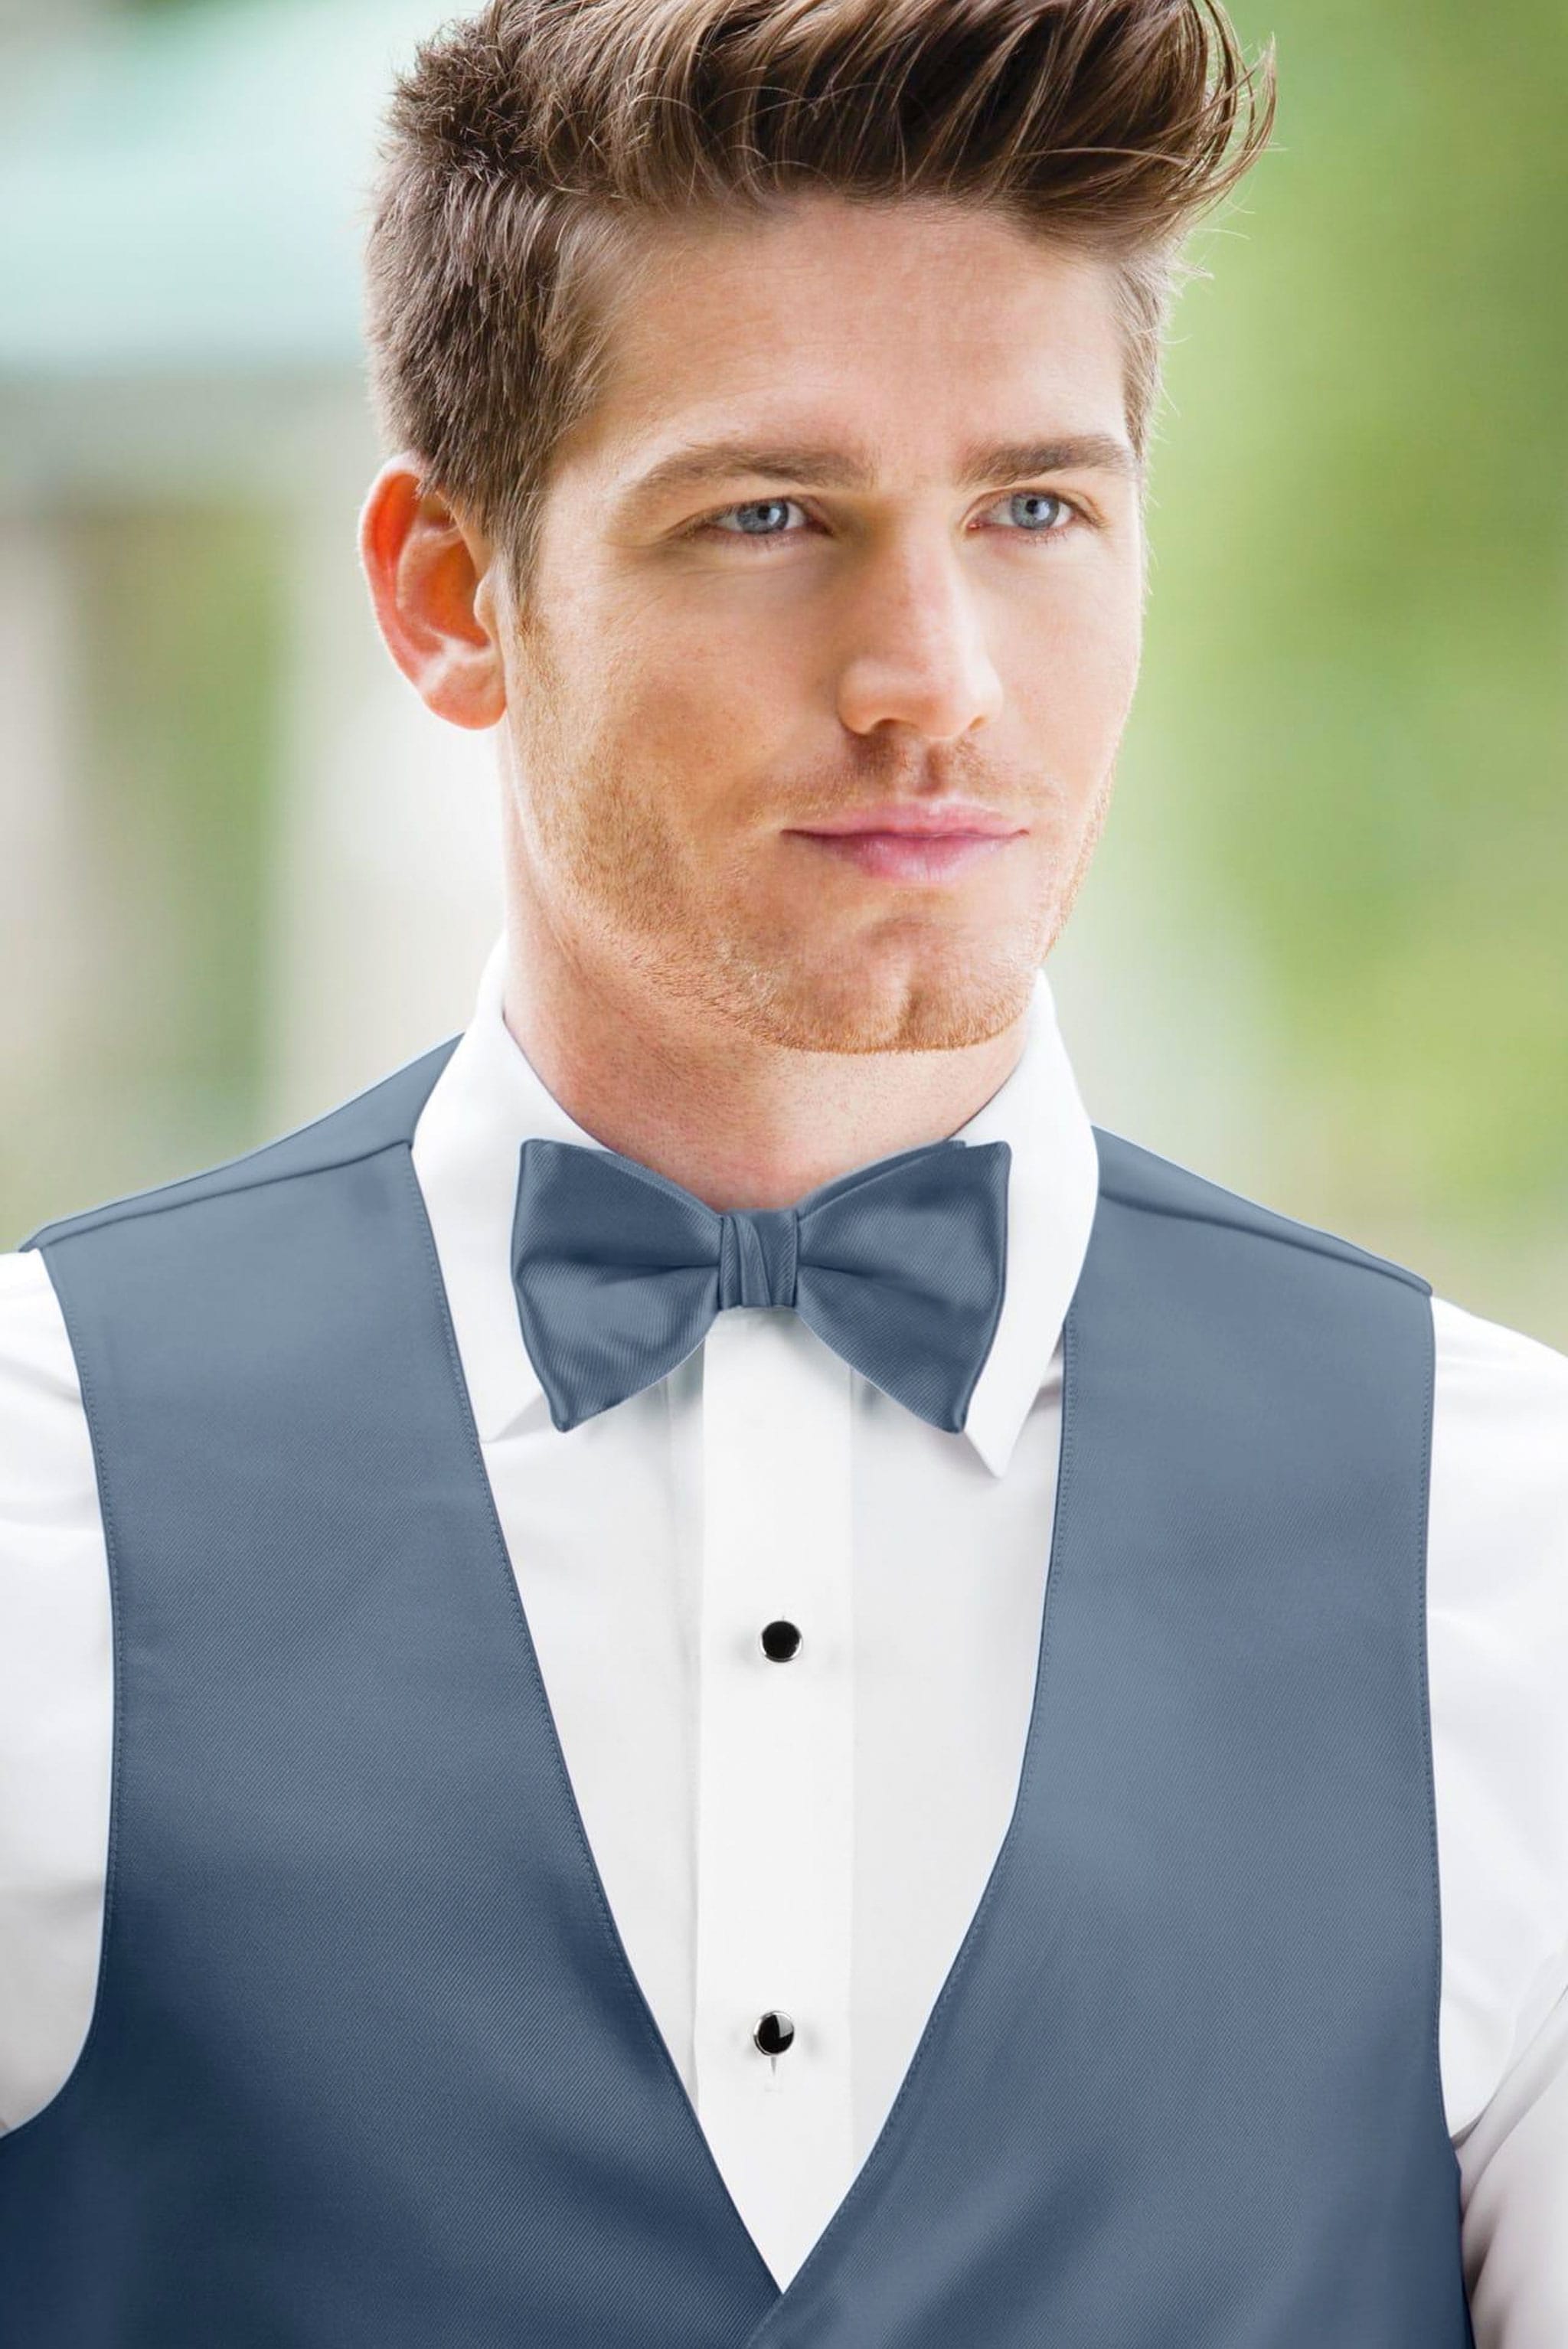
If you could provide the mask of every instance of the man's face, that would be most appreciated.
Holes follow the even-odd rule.
[[[812,195],[770,222],[661,233],[658,269],[619,305],[605,398],[559,450],[523,622],[506,620],[505,820],[511,888],[579,972],[635,973],[671,1014],[785,1047],[844,1052],[952,1049],[985,1040],[1019,1019],[1098,841],[1139,665],[1144,568],[1141,511],[1125,428],[1121,361],[1106,265],[1046,250],[1002,220],[923,203],[864,206]],[[951,797],[976,802],[1018,829],[1000,843],[922,872],[890,869],[810,836],[810,829],[893,801],[927,812]],[[701,479],[644,480],[663,460],[725,440],[773,457],[727,459]],[[1041,443],[1098,441],[1054,459]]]

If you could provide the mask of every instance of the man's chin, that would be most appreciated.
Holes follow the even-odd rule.
[[[846,1055],[954,1051],[982,1046],[1014,1026],[1027,1009],[1039,963],[1030,948],[999,964],[992,955],[977,965],[973,938],[934,945],[929,954],[886,954],[858,942],[847,945],[843,961],[823,964],[820,952],[788,971],[775,968],[760,987],[738,988],[729,1000],[730,1012],[750,1034],[785,1049]]]

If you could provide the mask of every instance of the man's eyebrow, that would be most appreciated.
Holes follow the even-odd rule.
[[[861,459],[830,446],[771,447],[736,438],[686,445],[670,452],[631,482],[622,495],[624,504],[641,504],[674,489],[688,489],[747,475],[800,486],[864,490],[874,486],[875,469]],[[1141,469],[1130,444],[1114,435],[1095,431],[1031,441],[974,445],[965,451],[956,479],[965,489],[1064,471],[1098,471],[1136,480]]]

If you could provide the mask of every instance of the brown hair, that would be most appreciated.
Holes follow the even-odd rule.
[[[366,319],[373,403],[386,446],[417,451],[428,481],[502,549],[519,593],[527,585],[552,450],[594,405],[606,361],[614,303],[634,281],[646,224],[748,207],[762,211],[812,187],[851,199],[932,197],[996,208],[1045,240],[1112,259],[1125,357],[1129,438],[1143,459],[1160,379],[1161,332],[1184,269],[1178,248],[1191,223],[1239,180],[1268,141],[1274,113],[1274,43],[1247,68],[1220,0],[494,0],[423,43],[394,90],[366,243]]]

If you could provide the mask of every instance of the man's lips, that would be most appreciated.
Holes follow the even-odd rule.
[[[853,831],[832,833],[800,832],[794,834],[820,853],[853,864],[865,874],[903,881],[938,881],[954,877],[1006,851],[1024,833],[983,833],[972,831]]]
[[[1015,817],[978,803],[949,800],[926,804],[898,801],[845,813],[800,829],[814,837],[841,836],[856,833],[929,837],[951,834],[1000,836],[1013,835],[1024,829]]]

